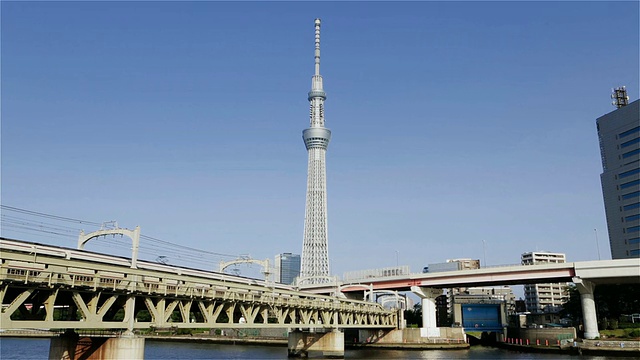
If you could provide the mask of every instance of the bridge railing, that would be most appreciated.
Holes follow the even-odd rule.
[[[32,256],[3,251],[0,272],[0,281],[7,281],[25,283],[46,284],[50,286],[63,286],[67,288],[97,291],[107,290],[116,292],[127,293],[133,292],[143,294],[179,297],[219,299],[247,303],[261,303],[267,305],[298,307],[321,309],[335,309],[383,314],[390,312],[378,304],[362,301],[343,299],[291,290],[270,288],[264,286],[216,280],[148,270],[132,269],[114,265],[108,266],[67,259],[51,259],[45,256],[39,256],[36,262],[30,261]]]

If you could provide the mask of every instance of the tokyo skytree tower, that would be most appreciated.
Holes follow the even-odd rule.
[[[320,72],[320,19],[315,19],[315,73],[312,78],[311,90],[308,94],[308,99],[310,103],[310,127],[303,131],[303,139],[308,152],[308,174],[303,245],[300,278],[309,279],[304,282],[311,284],[328,282],[329,270],[327,224],[326,164],[325,160],[326,152],[331,136],[330,130],[324,127],[324,102],[326,98],[326,94],[323,89],[323,81]]]

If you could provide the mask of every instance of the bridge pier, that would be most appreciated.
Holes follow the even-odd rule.
[[[123,335],[116,337],[88,337],[80,336],[72,330],[66,332],[62,335],[51,339],[49,354],[49,360],[108,359],[121,359],[142,360],[144,357],[144,338],[131,335]]]
[[[584,339],[594,339],[600,336],[597,321],[597,315],[594,297],[595,284],[593,282],[587,281],[574,276],[573,281],[577,288],[580,294],[583,315],[584,331]]]
[[[311,357],[328,358],[344,358],[344,334],[341,330],[334,329],[333,331],[325,332],[309,332],[295,331],[289,332],[288,343],[288,357],[298,357],[307,358]]]
[[[413,286],[411,288],[412,292],[421,298],[422,312],[422,320],[421,337],[440,337],[440,330],[437,326],[436,318],[437,314],[436,302],[435,301],[436,297],[443,294],[443,289],[428,288]]]

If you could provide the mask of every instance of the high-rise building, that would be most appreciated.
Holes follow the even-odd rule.
[[[554,313],[560,311],[566,296],[566,291],[567,285],[560,283],[547,283],[543,284],[528,284],[524,286],[525,303],[527,311],[534,313]],[[566,263],[566,256],[562,253],[540,252],[529,252],[521,254],[521,261],[522,265],[535,265],[555,263]]]
[[[308,179],[307,186],[303,244],[301,266],[301,277],[306,283],[311,284],[328,282],[329,272],[327,210],[326,175],[326,152],[330,139],[331,133],[329,129],[325,128],[324,105],[326,94],[323,89],[323,80],[320,74],[320,19],[315,19],[315,72],[312,78],[311,90],[308,94],[308,99],[310,103],[310,127],[303,131],[303,138],[308,154]]]
[[[284,284],[293,284],[295,278],[300,275],[300,255],[289,253],[283,253],[275,256],[275,281]]]
[[[601,182],[607,222],[611,255],[613,259],[632,258],[640,257],[640,119],[640,112],[639,99],[626,106],[626,92],[624,88],[617,88],[615,95],[617,109],[600,117],[596,120],[603,170],[601,177]]]

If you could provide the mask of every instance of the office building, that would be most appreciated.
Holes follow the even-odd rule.
[[[301,264],[300,255],[289,253],[283,253],[275,256],[275,275],[274,277],[275,281],[284,284],[293,284],[295,280],[300,274],[300,266]]]
[[[617,88],[614,94],[616,99],[615,104],[618,108],[596,120],[603,170],[601,181],[608,231],[612,259],[635,258],[640,257],[640,117],[639,99],[626,106],[626,91],[622,88]]]
[[[566,284],[560,283],[545,283],[543,284],[530,284],[524,285],[525,304],[528,312],[535,313],[555,313],[561,310],[566,296]],[[522,265],[535,265],[555,263],[566,263],[566,256],[562,253],[540,252],[529,252],[521,254],[521,261]]]

